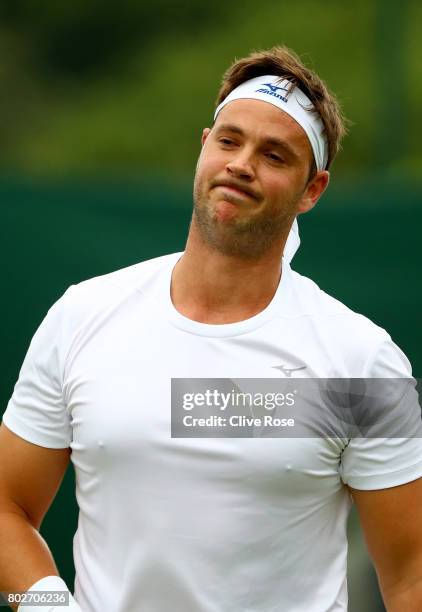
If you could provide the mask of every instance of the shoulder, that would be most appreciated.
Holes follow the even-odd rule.
[[[141,294],[147,294],[149,289],[163,270],[179,257],[182,253],[173,253],[141,262],[131,266],[103,275],[88,279],[70,287],[67,292],[67,302],[71,309],[104,307],[116,300],[124,300],[134,293]]]
[[[136,290],[143,291],[148,286],[148,282],[152,280],[165,268],[174,260],[175,261],[182,253],[173,253],[144,261],[107,274],[95,277],[84,281],[74,286],[73,291],[74,295],[79,295],[82,299],[91,297],[95,300],[98,291],[109,293],[115,293],[130,292]]]
[[[157,279],[161,278],[161,274],[171,263],[180,257],[180,253],[171,254],[144,261],[128,267],[103,275],[91,278],[69,287],[62,297],[52,306],[46,318],[54,318],[66,335],[73,334],[83,327],[92,327],[95,321],[102,319],[122,309],[133,300],[145,300],[156,290]]]
[[[317,320],[328,328],[342,329],[345,334],[354,335],[357,333],[360,338],[362,334],[367,338],[376,341],[388,336],[386,331],[367,317],[353,310],[337,299],[327,293],[323,290],[312,280],[294,271],[290,271],[292,282],[292,293],[296,312],[302,316]]]
[[[342,361],[348,363],[354,376],[382,377],[410,375],[410,364],[406,357],[393,341],[387,331],[362,314],[354,311],[343,303],[321,289],[314,281],[309,278],[290,270],[291,280],[292,303],[296,314],[307,320],[308,327],[313,330],[322,345],[332,349],[334,354],[342,355]]]

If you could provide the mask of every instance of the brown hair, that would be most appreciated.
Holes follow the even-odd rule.
[[[297,86],[306,94],[313,104],[316,112],[318,112],[324,125],[328,144],[328,159],[326,169],[330,167],[340,148],[340,141],[346,133],[346,120],[342,113],[339,103],[319,76],[304,65],[296,53],[284,46],[275,46],[268,50],[254,51],[248,56],[235,61],[224,74],[221,87],[216,102],[216,107],[225,99],[230,92],[242,83],[257,76],[271,74],[290,81],[293,88]],[[315,162],[310,175],[315,175],[316,169]]]

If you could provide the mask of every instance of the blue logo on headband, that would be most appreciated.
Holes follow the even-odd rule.
[[[264,83],[266,84],[261,84],[268,89],[261,88],[255,91],[258,93],[263,93],[274,96],[275,97],[285,102],[288,102],[287,97],[281,95],[276,92],[281,89],[282,90],[288,93],[289,89],[287,88],[271,84],[272,83]]]
[[[274,85],[270,83],[265,83],[267,84],[262,84],[267,87],[273,92],[277,92],[278,89],[282,89],[286,91],[288,90],[279,86]]]

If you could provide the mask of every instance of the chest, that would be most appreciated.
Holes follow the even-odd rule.
[[[221,378],[228,379],[258,377],[278,379],[287,377],[277,366],[301,367],[304,363],[299,360],[300,347],[278,346],[271,338],[227,340],[181,336],[171,327],[138,326],[134,320],[131,333],[117,325],[109,327],[106,334],[101,333],[79,338],[72,348],[66,373],[65,392],[73,430],[72,452],[75,465],[82,478],[91,473],[123,479],[131,476],[133,485],[152,490],[157,486],[164,490],[178,484],[178,493],[201,491],[201,495],[212,499],[218,485],[218,491],[227,489],[226,501],[232,499],[235,491],[237,497],[259,496],[278,505],[282,498],[285,504],[295,504],[299,499],[335,495],[342,489],[338,468],[343,447],[339,440],[318,438],[251,438],[247,437],[175,438],[171,436],[171,380],[177,378]],[[306,368],[289,373],[291,378],[307,373]],[[308,363],[307,368],[312,374],[313,366]]]

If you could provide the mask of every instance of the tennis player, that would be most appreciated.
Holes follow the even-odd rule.
[[[313,208],[327,187],[329,172],[345,130],[338,104],[319,77],[286,48],[277,47],[236,61],[225,73],[211,128],[204,129],[194,183],[194,209],[185,251],[164,256],[73,286],[53,305],[32,340],[0,430],[0,591],[70,594],[69,610],[89,612],[334,612],[347,611],[347,555],[346,522],[352,503],[356,504],[388,612],[422,611],[422,445],[418,437],[264,436],[251,438],[226,435],[171,436],[174,383],[211,380],[201,399],[217,403],[223,394],[211,381],[250,380],[359,379],[410,378],[410,362],[385,331],[323,292],[315,283],[291,270],[290,262],[299,244],[297,217]],[[72,597],[38,531],[71,459],[75,470],[79,521],[74,543],[76,578]],[[44,608],[20,605],[23,612],[65,610],[53,600]]]

